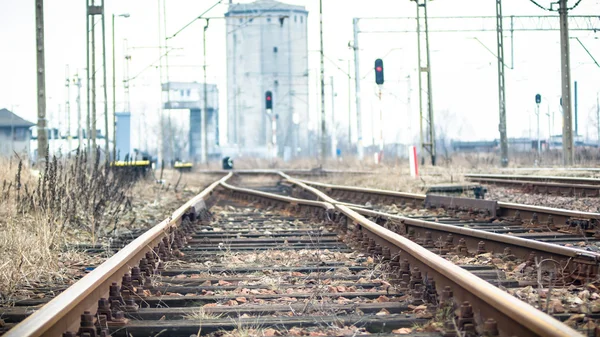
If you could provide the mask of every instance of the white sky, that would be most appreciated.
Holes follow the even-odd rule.
[[[495,32],[483,33],[432,33],[430,40],[434,98],[433,103],[438,125],[446,130],[449,136],[469,140],[498,138],[498,118],[497,67],[495,57],[473,38],[476,37],[495,53]],[[386,56],[384,60],[386,82],[381,106],[384,112],[386,142],[414,139],[418,132],[416,34],[360,34],[360,48],[363,100],[363,126],[365,143],[371,143],[372,116],[378,119],[380,106],[375,95],[374,75],[370,71],[376,58]],[[130,13],[131,18],[117,18],[117,111],[122,105],[123,39],[127,37],[130,47],[155,47],[133,50],[130,77],[141,73],[131,85],[132,113],[134,117],[133,147],[139,142],[137,121],[142,119],[147,127],[140,134],[150,136],[155,133],[160,89],[157,69],[147,67],[158,59],[158,0],[106,0],[107,49],[108,79],[110,84],[111,13]],[[539,92],[542,96],[541,132],[544,137],[548,132],[548,120],[545,114],[549,109],[556,114],[553,133],[560,132],[560,114],[558,104],[560,93],[560,71],[559,32],[515,32],[514,70],[506,69],[508,133],[510,137],[527,136],[535,108],[534,95]],[[36,122],[35,1],[0,0],[0,108],[5,107],[32,121]],[[347,78],[333,63],[346,71],[348,58],[352,56],[347,46],[352,37],[352,17],[400,17],[415,16],[415,3],[408,0],[323,0],[326,79],[333,75],[336,90],[335,107],[336,119],[342,131],[347,130],[348,102]],[[59,103],[64,110],[65,92],[65,66],[69,64],[72,74],[78,70],[85,77],[85,0],[45,0],[46,53],[48,110],[52,125],[58,126]],[[590,121],[600,87],[600,70],[577,42],[571,39],[572,79],[579,82],[579,133],[596,139],[595,122]],[[198,21],[171,40],[170,45],[184,49],[173,51],[169,59],[171,81],[202,81],[202,22]],[[221,136],[226,138],[226,64],[224,20],[211,20],[208,32],[208,80],[219,85],[220,97]],[[309,13],[309,30],[310,106],[314,125],[318,114],[319,23],[318,18],[318,0],[289,0],[284,2],[306,6]],[[428,3],[429,16],[495,16],[495,2],[491,0],[439,0]],[[217,0],[167,0],[167,34],[171,35],[214,4]],[[527,0],[504,0],[503,6],[504,15],[549,15]],[[578,36],[595,58],[600,62],[600,32],[573,32],[571,36]],[[583,0],[571,15],[600,15],[600,0]],[[227,0],[208,14],[213,17],[222,17],[227,9]],[[75,89],[71,94],[72,133],[75,133]],[[505,26],[505,58],[510,63],[510,40]],[[379,21],[366,21],[360,25],[362,29],[382,27]],[[327,114],[331,113],[330,86],[327,86]],[[410,75],[411,105],[408,111],[408,75]],[[82,91],[83,114],[85,115],[85,87]],[[180,112],[181,121],[187,120],[188,113]],[[103,129],[103,116],[98,115],[99,127]],[[377,135],[379,124],[377,120],[373,127]],[[353,116],[353,131],[355,140],[355,121]],[[539,0],[543,4],[548,5],[549,0]],[[103,97],[100,88],[98,101]]]

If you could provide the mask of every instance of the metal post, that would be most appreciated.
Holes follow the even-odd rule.
[[[414,0],[417,6],[417,39],[419,70],[419,90],[420,112],[420,128],[422,165],[424,162],[424,150],[430,153],[432,165],[436,164],[435,126],[434,119],[432,96],[431,70],[430,63],[430,54],[428,32],[428,26],[427,9],[426,4],[427,0]],[[426,105],[428,110],[426,122],[428,127],[427,138],[426,141],[423,132],[423,106]],[[423,100],[423,81],[426,81],[427,94],[425,103]],[[421,26],[422,22],[424,26],[424,41],[422,41]],[[425,54],[425,59],[422,58],[423,51]],[[422,50],[424,44],[425,51]]]
[[[508,167],[508,150],[507,127],[506,121],[505,88],[504,63],[504,54],[503,31],[502,21],[503,21],[501,0],[496,0],[496,20],[497,42],[497,52],[498,82],[499,108],[499,128],[500,136],[501,158],[501,167]],[[511,37],[513,32],[512,27],[513,19],[511,16]],[[511,43],[511,52],[513,51],[512,42]]]
[[[352,60],[348,59],[348,111],[348,147],[347,151],[350,153],[351,152],[352,142],[352,129],[351,125],[352,109],[351,104],[352,106],[352,94],[351,89],[352,85],[351,70],[351,61]]]
[[[159,64],[158,68],[159,72],[160,90],[160,106],[158,111],[159,113],[159,120],[160,136],[158,144],[158,152],[157,165],[163,167],[165,154],[164,153],[164,140],[165,136],[163,114],[164,116],[164,108],[162,91],[163,77],[162,69],[163,59],[163,50],[162,45],[163,41],[161,37],[161,30],[160,26],[161,20],[161,11],[160,0],[158,0],[157,3],[158,23],[157,21],[159,43],[158,41],[159,49],[158,47],[159,55]]]
[[[335,115],[335,111],[334,106],[335,98],[334,81],[334,77],[330,75],[331,87],[331,132],[331,152],[332,159],[336,157],[336,136]]]
[[[130,54],[129,56],[128,40],[124,38],[123,45],[125,62],[124,79],[123,78],[124,86],[124,100],[125,104],[124,109],[125,112],[131,112],[130,110],[130,106],[129,83],[129,65],[131,58]]]
[[[92,147],[90,150],[90,156],[95,156],[91,152],[91,150],[96,151],[96,128],[97,124],[96,115],[96,64],[95,51],[96,47],[95,42],[95,22],[92,22],[91,35],[91,53],[92,57],[91,64],[91,79],[92,85],[91,89],[92,99],[91,105],[92,104],[90,123],[90,129],[88,130],[89,136],[87,137],[91,137]],[[90,165],[92,165],[93,161],[90,161]],[[91,1],[94,2],[94,0]]]
[[[379,86],[379,113],[380,121],[379,119],[380,133],[379,146],[380,150],[378,163],[381,164],[383,157],[384,144],[383,131],[384,126],[383,123],[383,118],[382,99],[382,95],[381,86]]]
[[[598,139],[597,139],[599,150],[600,148],[600,107],[599,94],[597,91],[597,100],[596,104],[597,116],[597,123]]]
[[[76,100],[77,106],[77,126],[78,144],[78,148],[80,151],[83,150],[83,131],[81,123],[82,116],[81,105],[81,80],[78,73],[75,76],[74,82],[77,87],[77,96]]]
[[[537,125],[537,148],[538,156],[542,155],[541,154],[541,150],[540,133],[540,113],[539,104],[536,104]]]
[[[561,54],[562,97],[563,119],[563,134],[562,138],[563,150],[563,164],[566,166],[572,166],[574,161],[571,107],[571,94],[570,87],[571,83],[570,76],[570,56],[568,22],[568,15],[567,0],[559,0],[560,30]]]
[[[551,139],[551,117],[550,110],[550,106],[548,103],[547,108],[548,126],[548,136],[547,151],[551,150],[550,149]]]
[[[575,131],[574,136],[577,137],[578,135],[578,82],[576,81],[574,81],[574,127]]]
[[[104,0],[101,1],[102,12],[101,16],[102,24],[102,52],[103,86],[104,111],[105,127],[105,152],[106,160],[110,160],[109,135],[109,128],[108,105],[107,71],[106,66],[106,38],[105,25],[104,4]]]
[[[427,89],[428,111],[428,115],[430,146],[431,162],[434,167],[436,164],[436,149],[435,130],[434,115],[432,95],[431,65],[430,55],[429,38],[428,19],[427,8],[426,4],[427,0],[424,0],[423,5],[424,14],[425,34],[426,51],[427,65]]]
[[[170,80],[169,75],[168,42],[168,38],[166,34],[167,19],[166,4],[166,0],[163,0],[163,25],[164,45],[165,51],[164,55],[165,59],[165,75],[167,94],[167,102],[171,101],[170,100]],[[173,163],[175,154],[174,145],[174,135],[172,122],[171,110],[169,106],[169,110],[167,115],[169,144],[169,163]]]
[[[87,4],[86,23],[86,105],[87,103],[86,112],[86,149],[89,154],[90,152],[90,123],[91,105],[90,94],[91,96],[90,79],[90,30],[93,29],[93,22],[90,22],[90,0],[86,0]]]
[[[325,86],[324,63],[324,52],[323,29],[323,19],[322,4],[322,0],[319,0],[319,11],[320,33],[320,61],[321,101],[321,155],[320,157],[321,165],[323,165],[325,161],[327,149],[327,143],[326,139],[327,135],[326,121],[325,106]]]
[[[70,76],[69,67],[67,64],[66,69],[66,73],[65,75],[66,79],[65,84],[66,90],[65,111],[67,115],[67,130],[68,150],[70,154],[72,148],[72,144],[71,139],[72,141],[71,132],[71,124],[70,101]]]
[[[38,162],[43,166],[47,155],[48,143],[46,131],[46,111],[45,76],[45,60],[44,37],[44,27],[43,0],[36,0],[36,48],[37,52],[36,56],[37,68],[37,89],[38,93],[37,97],[38,113],[38,121],[37,125],[38,135]]]
[[[207,92],[207,81],[206,58],[206,32],[209,25],[209,20],[207,17],[206,22],[203,31],[203,71],[204,83],[203,87],[204,91],[204,104],[202,113],[201,117],[202,137],[203,150],[202,153],[202,162],[208,166],[208,148],[207,126],[207,119],[206,121],[208,115],[207,111],[208,107]]]
[[[362,116],[361,113],[361,98],[360,81],[359,58],[358,30],[358,25],[359,19],[354,17],[353,22],[353,28],[354,40],[353,45],[354,55],[355,77],[355,100],[356,112],[357,134],[357,153],[359,160],[362,160],[364,155],[363,148]]]
[[[116,142],[117,144],[116,137],[116,74],[115,67],[116,69],[115,52],[115,14],[112,14],[112,30],[111,28],[112,36],[112,106],[113,128],[113,160],[115,161],[117,160],[116,147]]]

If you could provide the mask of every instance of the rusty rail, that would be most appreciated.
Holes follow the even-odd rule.
[[[175,211],[172,215],[137,238],[110,258],[49,302],[23,321],[7,332],[4,336],[11,337],[61,336],[67,330],[76,330],[80,323],[81,315],[84,311],[96,312],[98,300],[108,294],[110,285],[114,282],[120,282],[122,276],[142,258],[167,235],[170,229],[178,226],[181,222],[184,215],[190,211],[197,213],[206,208],[205,201],[213,192],[218,185],[231,177],[231,173],[212,184],[199,194]]]
[[[558,183],[575,184],[600,185],[600,179],[595,178],[579,177],[548,176],[526,175],[514,175],[492,174],[465,174],[464,177],[470,180],[473,179],[488,179],[507,180],[530,181],[551,182]]]
[[[568,196],[600,197],[600,179],[587,178],[554,177],[540,176],[494,175],[465,175],[466,179],[475,182],[505,186],[517,186],[523,188],[526,192],[541,193]]]
[[[240,193],[262,199],[274,200],[288,203],[293,206],[307,206],[322,209],[325,216],[331,216],[334,210],[333,206],[325,202],[299,199],[262,192],[233,186],[225,182],[233,176],[232,172],[213,183],[203,191],[178,209],[169,217],[137,238],[91,272],[6,333],[4,336],[11,337],[34,336],[61,336],[64,331],[77,331],[81,320],[81,316],[85,311],[96,312],[99,299],[107,296],[110,286],[113,282],[119,283],[123,275],[127,273],[144,257],[147,252],[160,243],[163,238],[169,235],[170,229],[177,227],[181,222],[184,215],[193,212],[197,214],[206,208],[205,200],[221,187],[231,193]]]
[[[566,223],[572,219],[585,220],[592,223],[600,223],[600,213],[585,212],[541,206],[537,206],[504,202],[497,202],[498,208],[496,212],[498,217],[513,217],[519,215],[524,218],[532,218],[536,217],[541,221],[549,221],[550,215],[555,223]],[[412,203],[416,205],[425,201],[426,195],[422,194],[408,193],[386,190],[349,186],[335,185],[294,178],[294,180],[316,187],[328,193],[337,191],[369,197],[374,199],[383,198],[395,203],[401,202]]]
[[[373,239],[378,245],[395,247],[391,254],[402,252],[401,258],[409,260],[411,267],[418,264],[420,272],[428,272],[441,276],[434,279],[439,287],[451,286],[455,298],[461,301],[468,301],[481,316],[482,320],[492,319],[496,320],[502,335],[510,336],[514,335],[523,336],[579,336],[578,332],[556,320],[550,316],[519,300],[487,282],[433,253],[427,249],[399,235],[368,220],[354,210],[337,202],[323,192],[281,173],[280,175],[286,180],[310,191],[323,200],[334,205],[348,220],[347,224],[351,223],[364,234]]]

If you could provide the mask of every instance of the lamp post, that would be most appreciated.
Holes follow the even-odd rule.
[[[113,160],[116,160],[116,89],[115,60],[115,18],[118,17],[129,18],[131,14],[126,13],[117,15],[112,14],[112,79],[113,99],[112,106],[113,128]],[[107,136],[109,131],[107,128],[106,132]],[[108,136],[107,141],[108,143]]]

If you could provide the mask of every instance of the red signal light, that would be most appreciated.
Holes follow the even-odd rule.
[[[268,96],[266,97],[267,101],[271,101],[271,96]]]
[[[384,69],[382,67],[378,66],[377,68],[376,66],[376,71],[379,72],[380,72]]]

